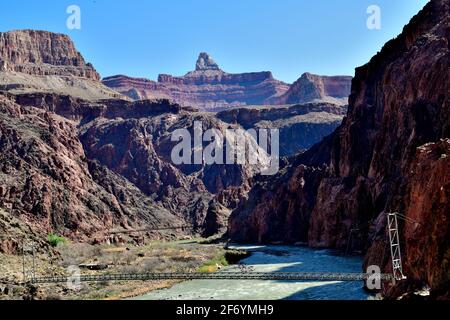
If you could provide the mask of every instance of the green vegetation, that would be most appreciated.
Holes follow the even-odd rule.
[[[68,242],[69,241],[65,238],[61,236],[55,235],[57,234],[50,233],[48,236],[47,240],[51,246],[56,247],[60,244],[67,244]]]
[[[203,239],[196,239],[173,241],[151,241],[139,246],[128,243],[124,245],[95,245],[70,241],[56,232],[47,234],[47,243],[55,247],[58,254],[56,260],[51,256],[47,257],[41,254],[36,256],[36,268],[37,276],[44,276],[50,274],[65,274],[67,266],[85,264],[108,265],[108,269],[103,271],[95,270],[83,270],[84,274],[92,275],[101,274],[130,273],[134,272],[143,273],[179,272],[184,273],[201,272],[210,273],[236,263],[241,259],[247,257],[248,253],[241,250],[225,250],[222,243],[205,245],[197,243]],[[162,281],[128,281],[89,283],[84,283],[80,291],[66,291],[63,286],[43,286],[37,293],[29,294],[37,299],[106,299],[111,300],[143,295],[151,291],[170,287],[182,280],[164,280]],[[0,252],[0,274],[9,275],[13,278],[21,279],[22,258],[15,255],[13,260],[8,254],[6,261]],[[9,295],[20,298],[25,295],[21,291],[15,292],[11,290]]]
[[[198,272],[204,273],[208,273],[215,272],[220,268],[218,267],[225,267],[229,265],[229,264],[224,254],[220,254],[211,259],[206,262],[199,268]]]
[[[239,263],[242,260],[252,255],[248,252],[240,250],[226,250],[228,251],[222,252],[206,262],[198,269],[198,272],[205,273],[210,273],[218,271],[222,267],[227,267],[227,266]]]

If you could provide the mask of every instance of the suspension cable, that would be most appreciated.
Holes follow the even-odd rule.
[[[422,224],[415,220],[404,215],[400,213],[397,213],[397,216],[401,219],[407,222],[419,225],[423,225]]]

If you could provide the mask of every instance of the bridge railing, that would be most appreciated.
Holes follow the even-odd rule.
[[[230,272],[218,272],[216,273],[123,273],[113,274],[91,275],[81,275],[78,280],[82,282],[121,281],[140,281],[163,280],[253,280],[293,281],[365,281],[374,274],[356,273],[331,273],[309,272],[252,272],[248,273]],[[38,277],[31,279],[31,283],[61,283],[66,282],[71,278],[64,276],[50,276],[46,277]],[[381,274],[379,279],[390,281],[394,277],[390,274]]]

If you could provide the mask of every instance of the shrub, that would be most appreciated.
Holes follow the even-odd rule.
[[[52,233],[48,235],[48,241],[51,246],[56,247],[60,244],[67,244],[68,242],[68,240],[66,238],[56,235]]]
[[[224,267],[228,266],[229,264],[224,255],[220,254],[218,255],[212,259],[211,259],[206,262],[199,268],[198,272],[203,273],[209,273],[214,272],[218,270],[217,266]]]

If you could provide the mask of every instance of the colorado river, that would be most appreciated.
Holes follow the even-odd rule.
[[[367,300],[371,296],[362,289],[363,285],[362,281],[348,282],[306,282],[251,280],[194,280],[184,282],[167,289],[157,290],[136,298],[138,300],[207,300],[211,299],[224,300],[269,300],[276,299],[299,300]],[[318,251],[300,247],[278,246],[235,246],[231,248],[251,251],[252,255],[241,262],[247,266],[251,266],[253,271],[258,272],[343,272],[348,273],[352,272],[361,273],[362,260],[358,257],[346,257],[336,256],[325,250]],[[237,266],[231,266],[219,272],[241,272]]]

